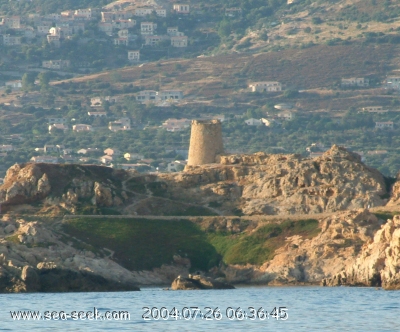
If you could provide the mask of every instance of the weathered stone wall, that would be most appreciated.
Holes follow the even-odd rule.
[[[189,152],[188,165],[200,165],[214,163],[217,155],[223,153],[222,130],[220,121],[218,120],[205,121],[193,120],[191,128],[191,135]]]

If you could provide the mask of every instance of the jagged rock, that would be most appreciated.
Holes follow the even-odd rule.
[[[104,206],[108,207],[113,205],[113,200],[112,193],[111,189],[101,184],[102,183],[95,182],[94,185],[95,200],[97,205],[100,206]]]
[[[36,270],[30,266],[24,266],[21,273],[21,280],[25,282],[27,291],[36,291],[40,289],[40,282],[38,274]]]
[[[366,286],[381,286],[386,289],[400,289],[400,216],[394,216],[392,220],[388,220],[386,224],[382,225],[381,229],[377,231],[372,241],[366,242],[359,256],[349,264],[339,273],[323,281],[323,285],[330,286],[343,285]]]
[[[179,276],[172,282],[171,289],[174,290],[187,290],[210,289],[234,289],[235,287],[231,285],[224,282],[218,281],[208,277],[203,277],[199,275],[193,276],[189,275],[189,277],[185,278]]]
[[[43,174],[43,176],[38,180],[37,185],[37,193],[44,195],[46,195],[50,192],[51,188],[47,174]]]

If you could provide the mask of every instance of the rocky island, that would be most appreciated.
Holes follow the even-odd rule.
[[[3,213],[0,225],[0,282],[1,292],[135,290],[142,285],[165,285],[173,283],[173,288],[179,289],[189,282],[193,287],[195,278],[176,280],[177,275],[187,275],[196,269],[212,279],[223,278],[228,284],[247,283],[278,285],[292,284],[353,285],[380,286],[389,289],[400,289],[400,241],[400,219],[397,215],[399,180],[386,178],[377,171],[363,164],[359,156],[340,147],[334,146],[320,157],[312,159],[294,155],[271,155],[260,153],[249,155],[217,155],[215,163],[187,166],[182,173],[143,174],[97,166],[34,164],[17,164],[10,168],[0,189],[0,199]]]

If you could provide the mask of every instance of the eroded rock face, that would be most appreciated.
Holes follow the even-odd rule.
[[[335,275],[322,281],[322,285],[327,286],[352,285],[361,286],[381,286],[386,289],[400,289],[400,216],[394,216],[393,220],[388,220],[386,224],[382,225],[381,229],[377,231],[372,241],[363,246],[361,254],[356,258],[354,262]]]
[[[90,204],[94,206],[105,207],[118,206],[123,205],[125,201],[129,199],[128,195],[116,191],[116,186],[112,183],[120,183],[121,178],[132,176],[132,174],[127,172],[109,169],[101,166],[62,165],[40,164],[34,164],[14,165],[8,170],[3,184],[0,188],[0,202],[5,206],[15,206],[32,203],[41,203],[45,206],[58,206],[72,213],[77,212],[77,206]]]
[[[220,164],[186,167],[185,172],[174,175],[160,175],[163,179],[167,181],[175,199],[182,199],[184,193],[185,199],[206,205],[210,203],[221,205],[219,210],[230,215],[234,209],[239,210],[246,215],[257,215],[312,214],[378,206],[384,205],[387,201],[380,197],[387,193],[384,178],[379,172],[364,165],[358,155],[337,146],[334,146],[322,156],[314,159],[304,158],[298,155],[270,155],[263,153],[258,153],[251,155],[238,155],[220,156]]]
[[[128,291],[139,290],[136,284],[137,279],[131,272],[109,259],[88,250],[79,250],[68,244],[61,241],[50,225],[35,221],[16,220],[5,215],[0,223],[0,258],[0,293],[17,292],[56,292],[89,291]]]
[[[375,234],[380,228],[382,222],[374,215],[365,210],[339,212],[330,216],[320,218],[318,227],[320,231],[316,236],[309,238],[300,235],[288,236],[282,246],[275,251],[273,259],[260,266],[242,265],[232,265],[221,268],[228,282],[237,283],[254,283],[283,285],[292,284],[318,284],[325,278],[330,278],[338,274],[349,265],[353,264],[362,251],[362,246],[366,243],[370,243],[374,238]]]
[[[358,155],[337,146],[334,146],[322,156],[314,159],[304,158],[298,155],[271,155],[263,153],[248,155],[235,155],[219,156],[219,164],[186,167],[185,172],[139,175],[126,171],[97,166],[35,164],[15,165],[8,170],[4,183],[0,188],[0,202],[4,205],[19,205],[39,202],[47,206],[56,206],[75,214],[83,210],[83,205],[92,206],[84,212],[101,213],[94,207],[113,207],[123,214],[148,215],[181,215],[194,208],[206,215],[263,215],[314,214],[380,206],[386,204],[384,197],[388,194],[383,176],[379,172],[364,165]]]
[[[172,282],[171,289],[174,290],[190,290],[211,289],[234,289],[235,287],[222,281],[216,280],[211,278],[198,275],[193,276],[189,275],[187,278],[179,276]]]

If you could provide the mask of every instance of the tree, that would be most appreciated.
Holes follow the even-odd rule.
[[[35,78],[36,77],[35,73],[31,72],[27,72],[29,73],[25,73],[22,78],[22,88],[24,91],[28,91],[33,90],[34,86]]]
[[[39,82],[41,89],[46,90],[48,89],[50,80],[50,73],[48,72],[41,72],[38,76]]]

